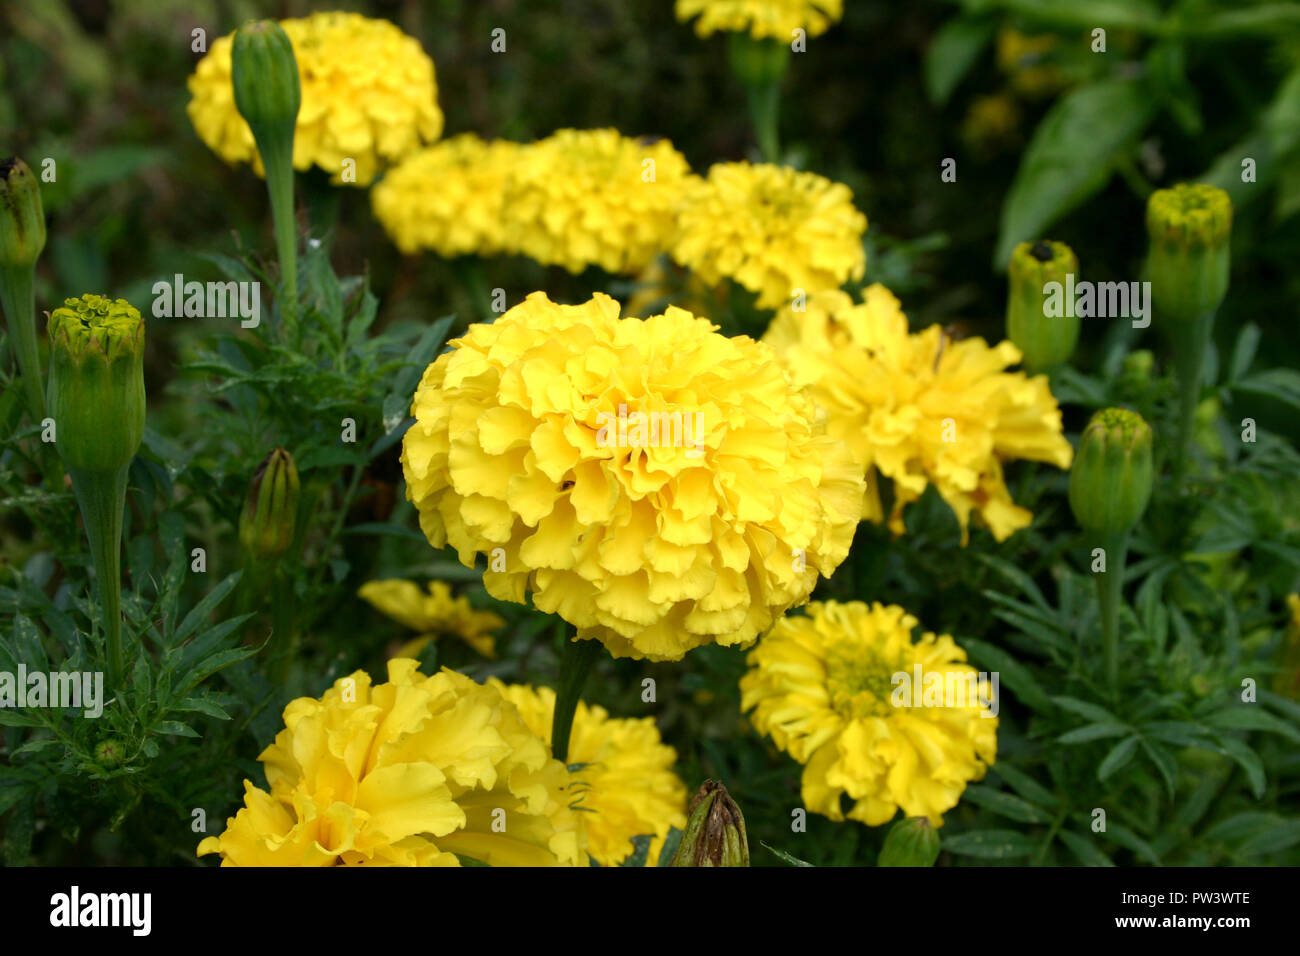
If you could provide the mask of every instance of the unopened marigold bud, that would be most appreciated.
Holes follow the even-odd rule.
[[[251,482],[239,523],[239,537],[241,545],[250,557],[265,561],[278,560],[290,547],[294,539],[300,488],[299,477],[293,458],[285,449],[276,447],[259,466]]]
[[[1213,313],[1226,295],[1229,279],[1232,204],[1228,194],[1217,187],[1201,184],[1181,184],[1152,193],[1147,208],[1147,226],[1150,239],[1149,268],[1152,296],[1157,311],[1173,320],[1191,322]]]
[[[1080,319],[1073,308],[1065,308],[1060,316],[1045,315],[1046,285],[1056,282],[1064,289],[1068,275],[1078,274],[1078,261],[1072,250],[1061,242],[1039,241],[1023,243],[1016,247],[1010,262],[1006,326],[1008,338],[1022,351],[1024,365],[1031,373],[1045,371],[1069,359],[1076,346],[1080,329]]]
[[[1076,519],[1083,528],[1102,535],[1118,534],[1130,530],[1146,510],[1153,484],[1152,433],[1145,421],[1137,413],[1124,409],[1110,408],[1095,413],[1081,436],[1070,475],[1069,500]]]
[[[928,867],[933,866],[940,852],[940,840],[938,832],[925,816],[899,820],[893,825],[887,834],[876,864],[881,867]]]
[[[143,364],[145,324],[139,312],[124,299],[113,300],[99,295],[90,294],[68,299],[49,316],[50,368],[47,403],[56,428],[55,444],[68,469],[97,473],[113,473],[129,464],[139,448],[143,435],[146,410]]]
[[[271,142],[291,148],[294,129],[301,102],[299,71],[290,40],[278,23],[271,19],[247,22],[235,32],[232,47],[232,82],[236,107],[252,131],[265,161],[266,144]]]
[[[46,244],[46,229],[38,181],[26,164],[16,156],[0,160],[0,268],[31,267],[36,263]]]
[[[704,783],[693,798],[688,811],[688,821],[680,845],[672,863],[673,867],[748,867],[750,863],[747,835],[743,815],[721,782],[709,780]]]

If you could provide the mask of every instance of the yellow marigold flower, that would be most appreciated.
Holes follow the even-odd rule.
[[[499,692],[446,669],[426,678],[412,659],[389,660],[387,683],[373,685],[363,670],[338,681],[320,698],[298,698],[284,710],[285,728],[260,756],[270,788],[269,794],[245,780],[245,804],[220,836],[201,841],[198,854],[221,853],[224,866],[459,865],[459,856],[496,866],[580,865],[585,862],[585,836],[580,815],[570,807],[578,798],[568,772]]]
[[[906,817],[926,816],[934,826],[942,825],[942,814],[956,805],[968,782],[981,779],[996,757],[997,719],[989,705],[996,699],[996,688],[965,662],[966,654],[950,636],[926,633],[914,644],[910,634],[919,622],[897,605],[815,602],[808,606],[808,614],[783,618],[748,656],[749,670],[741,680],[742,706],[757,729],[803,765],[802,796],[807,808],[838,821],[844,819],[840,798],[847,794],[854,804],[847,817],[874,826],[888,822],[901,807]]]
[[[1283,638],[1280,650],[1279,670],[1274,680],[1274,690],[1294,700],[1300,700],[1300,594],[1290,593],[1285,600],[1291,616]]]
[[[359,589],[358,595],[384,614],[421,634],[397,650],[396,657],[416,657],[429,642],[441,636],[455,636],[486,657],[495,657],[494,639],[489,633],[505,625],[505,620],[493,612],[475,610],[465,596],[453,598],[450,586],[443,581],[429,581],[427,594],[411,581],[399,579],[369,581]]]
[[[773,347],[798,386],[806,385],[829,416],[828,433],[846,442],[868,473],[863,518],[883,521],[877,482],[880,474],[893,481],[894,503],[888,526],[896,533],[904,533],[903,510],[932,484],[957,515],[965,544],[970,513],[975,510],[999,541],[1031,523],[1033,514],[1013,503],[1003,477],[1002,462],[1016,458],[1043,461],[1068,469],[1074,453],[1062,433],[1061,414],[1046,377],[1004,371],[1022,356],[1009,340],[990,347],[980,337],[953,341],[938,324],[912,335],[896,296],[877,283],[864,290],[862,304],[836,289],[809,297],[804,313],[787,308],[778,313],[763,340]]]
[[[388,21],[342,12],[329,12],[279,21],[292,44],[300,73],[301,101],[294,137],[293,166],[300,171],[315,165],[330,174],[333,183],[343,183],[344,160],[355,161],[355,184],[368,186],[381,167],[438,138],[443,128],[443,116],[438,106],[434,65],[417,41]],[[186,109],[199,137],[228,163],[251,162],[258,175],[265,175],[251,131],[235,107],[231,72],[232,35],[216,39],[187,82],[192,98]]]
[[[662,742],[653,718],[612,718],[604,708],[579,701],[574,717],[567,760],[570,766],[581,765],[572,773],[576,789],[583,794],[579,807],[584,810],[589,853],[601,866],[617,866],[634,851],[633,837],[649,834],[652,838],[646,865],[654,866],[670,828],[685,829],[686,787],[672,770],[677,758],[675,750]],[[556,693],[550,688],[521,685],[507,685],[494,678],[487,682],[516,706],[525,724],[549,745]]]
[[[413,153],[387,172],[370,194],[374,213],[401,252],[408,255],[427,249],[447,258],[470,254],[489,256],[512,251],[503,213],[505,183],[522,147],[516,143],[501,140],[486,142],[473,134],[462,134]]]
[[[862,238],[867,226],[866,217],[853,206],[849,188],[817,175],[778,165],[737,162],[713,165],[706,180],[688,193],[679,216],[679,231],[671,252],[674,259],[697,273],[705,283],[714,284],[727,277],[758,294],[758,306],[775,309],[790,301],[796,289],[811,291],[839,286],[848,279],[861,277],[866,266]]]
[[[507,186],[504,215],[518,251],[545,265],[560,265],[575,274],[594,264],[611,273],[637,272],[668,246],[675,226],[675,213],[687,183],[694,179],[684,158],[667,140],[632,139],[613,129],[578,130],[563,129],[521,151]]]
[[[536,606],[575,625],[579,638],[601,640],[614,656],[678,661],[689,649],[711,642],[728,645],[749,643],[790,607],[805,602],[820,573],[828,576],[847,554],[863,497],[861,472],[842,443],[827,439],[811,398],[791,387],[769,348],[748,338],[726,338],[710,322],[675,307],[646,320],[618,318],[618,303],[601,293],[580,306],[557,305],[538,291],[491,324],[474,324],[428,367],[412,401],[413,424],[404,437],[402,459],[409,498],[417,504],[422,530],[437,548],[450,543],[468,567],[482,551],[489,561],[483,584],[498,599],[522,603],[531,589]]]
[[[794,29],[804,29],[810,37],[823,33],[842,17],[842,0],[676,0],[676,18],[683,23],[699,14],[694,29],[699,36],[706,36],[717,31],[740,32],[748,31],[755,39],[774,38],[790,43]]]

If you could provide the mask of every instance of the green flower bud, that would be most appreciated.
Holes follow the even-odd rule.
[[[748,87],[762,87],[779,82],[785,73],[791,51],[789,44],[772,38],[755,39],[746,32],[733,32],[728,35],[728,55],[733,73]]]
[[[1150,238],[1149,268],[1152,296],[1156,309],[1162,314],[1179,322],[1191,322],[1213,313],[1224,299],[1229,282],[1232,205],[1227,193],[1215,186],[1180,184],[1170,189],[1159,190],[1152,194],[1147,206],[1147,226]]]
[[[886,837],[876,864],[881,867],[932,867],[940,854],[940,838],[938,832],[924,816],[899,820],[891,827]]]
[[[1077,345],[1081,321],[1072,308],[1064,310],[1069,314],[1051,318],[1044,314],[1046,283],[1056,282],[1065,287],[1067,275],[1078,273],[1078,261],[1072,250],[1063,243],[1046,241],[1020,243],[1014,251],[1010,262],[1006,325],[1008,338],[1021,350],[1025,368],[1034,373],[1045,371],[1069,359]]]
[[[235,32],[232,49],[232,81],[236,107],[251,129],[266,161],[266,143],[287,144],[291,153],[293,134],[301,102],[299,71],[291,42],[279,24],[271,19],[247,22]]]
[[[128,465],[138,449],[143,436],[146,408],[143,374],[144,322],[139,312],[126,301],[90,294],[68,299],[49,316],[50,368],[47,402],[56,427],[55,444],[68,469],[96,473],[114,473]]]
[[[96,762],[106,769],[110,769],[121,764],[125,756],[125,748],[119,740],[111,738],[102,741],[95,746],[94,755]]]
[[[38,181],[26,164],[16,157],[0,160],[0,268],[31,267],[36,263],[46,244],[46,228]]]
[[[299,476],[292,456],[285,449],[277,447],[263,461],[251,481],[239,523],[239,540],[246,553],[255,560],[276,561],[291,547],[295,534],[296,517],[300,494]]]
[[[1124,409],[1110,408],[1095,413],[1081,436],[1070,475],[1069,500],[1076,519],[1083,528],[1101,535],[1112,535],[1126,532],[1134,526],[1147,507],[1153,483],[1152,433],[1145,421],[1137,413]]]
[[[721,782],[707,780],[693,798],[688,810],[688,822],[679,847],[672,863],[673,867],[748,867],[750,863],[747,835],[743,815]]]

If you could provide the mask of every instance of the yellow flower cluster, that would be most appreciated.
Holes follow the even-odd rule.
[[[741,680],[742,704],[756,728],[803,765],[802,796],[809,810],[843,821],[842,796],[854,801],[847,817],[875,826],[888,822],[900,808],[907,817],[926,816],[935,827],[942,824],[942,814],[956,805],[968,782],[981,779],[996,757],[997,718],[989,706],[995,691],[966,661],[966,654],[949,636],[926,633],[914,644],[910,634],[919,622],[900,607],[875,603],[810,603],[807,615],[784,617],[748,656],[750,669]]]
[[[221,853],[223,866],[457,866],[461,857],[496,866],[580,865],[586,862],[584,822],[571,806],[577,798],[570,774],[499,692],[446,669],[430,677],[419,674],[415,660],[396,659],[388,662],[388,682],[374,685],[362,670],[338,681],[320,698],[295,699],[284,710],[285,728],[261,755],[270,789],[269,794],[245,780],[245,804],[220,836],[202,840],[198,854]]]
[[[527,147],[507,141],[485,141],[473,134],[461,134],[413,153],[387,173],[371,192],[373,213],[402,253],[409,255],[427,249],[447,258],[470,254],[494,255],[513,250],[515,244],[504,213],[504,188],[520,150]]]
[[[489,558],[483,584],[495,598],[522,603],[531,589],[536,607],[575,624],[579,638],[600,640],[614,655],[672,661],[704,643],[749,643],[786,610],[806,600],[820,574],[829,575],[847,554],[863,496],[862,474],[843,444],[826,437],[811,398],[792,388],[769,348],[750,339],[722,337],[711,323],[675,307],[647,319],[620,319],[618,303],[602,294],[579,306],[556,305],[539,291],[491,324],[475,324],[426,370],[414,397],[402,455],[408,497],[416,503],[423,532],[437,548],[450,543],[468,567],[480,552]]]
[[[439,138],[444,120],[438,105],[434,65],[417,41],[386,20],[370,19],[354,13],[328,12],[279,22],[292,44],[300,75],[301,103],[294,136],[293,166],[302,171],[314,165],[329,173],[333,182],[343,183],[344,161],[354,161],[356,185],[369,185],[381,167]],[[228,163],[251,162],[258,175],[264,174],[251,130],[236,109],[232,83],[232,35],[216,40],[187,82],[192,98],[186,109],[199,137]]]
[[[819,293],[806,301],[806,311],[781,310],[765,336],[798,385],[807,386],[829,415],[829,434],[847,443],[868,474],[863,518],[883,521],[878,485],[879,474],[893,480],[894,506],[888,522],[895,534],[904,532],[903,510],[932,484],[957,515],[966,542],[970,512],[976,511],[999,541],[1031,523],[1032,514],[1012,501],[1002,473],[1003,461],[1028,458],[1068,469],[1073,451],[1062,433],[1061,414],[1046,377],[1004,371],[1022,356],[1009,340],[992,347],[979,338],[953,341],[937,324],[912,335],[897,298],[880,284],[865,289],[861,304],[839,290]]]
[[[683,23],[698,14],[695,30],[699,36],[706,36],[717,31],[738,32],[748,31],[755,39],[774,38],[790,43],[794,29],[804,29],[811,37],[822,33],[842,17],[842,0],[676,0],[676,18]]]
[[[694,178],[685,159],[667,140],[644,141],[625,137],[613,129],[577,130],[562,129],[525,150],[507,184],[506,214],[517,235],[519,251],[545,265],[560,265],[574,274],[593,264],[611,273],[636,272],[649,264],[669,243],[675,228],[675,214],[687,186]]]
[[[490,633],[503,626],[506,621],[492,611],[476,611],[465,597],[453,598],[449,584],[442,581],[430,581],[427,593],[410,581],[399,579],[369,581],[359,589],[358,595],[384,614],[421,634],[402,646],[394,656],[416,658],[429,642],[441,636],[455,636],[486,657],[495,657],[494,640]]]
[[[845,280],[861,278],[866,266],[862,238],[867,226],[867,218],[854,207],[849,187],[813,174],[778,165],[740,162],[713,165],[705,181],[690,191],[678,216],[678,231],[671,256],[711,285],[727,277],[758,294],[758,307],[777,308],[790,302],[798,289],[807,293],[840,286]]]
[[[605,709],[579,701],[574,717],[567,759],[570,765],[579,767],[572,773],[586,825],[589,855],[603,866],[617,866],[633,852],[632,837],[647,835],[652,837],[646,865],[654,866],[670,828],[685,829],[686,787],[673,771],[677,752],[662,742],[653,718],[612,718]],[[550,688],[505,684],[492,678],[487,682],[515,706],[526,725],[549,745],[556,695]]]

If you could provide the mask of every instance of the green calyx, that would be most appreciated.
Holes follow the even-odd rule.
[[[138,311],[123,299],[111,300],[99,295],[88,295],[69,300],[49,316],[50,366],[47,405],[56,427],[55,444],[68,469],[109,474],[128,465],[141,444],[145,418],[145,393],[143,377],[144,322]]]
[[[900,820],[893,825],[887,834],[876,864],[881,867],[932,867],[940,852],[940,836],[926,817],[915,817]]]
[[[688,821],[680,845],[672,863],[673,867],[746,867],[750,865],[748,841],[743,814],[722,783],[711,780],[704,783],[693,798],[688,810]]]
[[[16,156],[0,160],[0,268],[7,269],[34,266],[46,244],[46,229],[38,181],[26,164]]]
[[[1152,295],[1157,312],[1182,324],[1199,320],[1214,313],[1226,294],[1229,282],[1232,205],[1226,192],[1214,186],[1181,184],[1172,188],[1155,192],[1148,201],[1147,224],[1150,241],[1149,267]]]
[[[1045,371],[1069,359],[1077,345],[1080,329],[1080,318],[1069,308],[1060,316],[1045,315],[1046,286],[1053,282],[1065,287],[1067,275],[1078,275],[1078,259],[1065,243],[1049,241],[1022,242],[1014,251],[1010,262],[1006,322],[1008,338],[1020,349],[1026,369],[1033,373]]]
[[[264,139],[285,139],[291,147],[294,127],[301,103],[301,95],[299,73],[291,42],[281,27],[271,19],[247,22],[235,32],[232,47],[232,81],[236,107],[252,130],[260,148],[265,154]]]
[[[239,522],[239,539],[241,545],[251,559],[269,562],[276,561],[291,548],[295,535],[297,510],[300,498],[300,482],[295,463],[289,452],[282,448],[276,448],[264,460],[252,479]]]
[[[1114,535],[1129,531],[1144,513],[1150,498],[1154,478],[1151,429],[1139,414],[1125,409],[1110,408],[1095,413],[1082,434],[1070,474],[1069,500],[1076,518],[1082,527],[1099,535]]]

